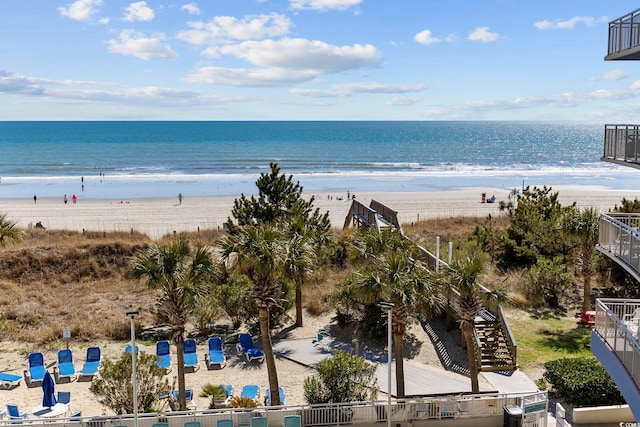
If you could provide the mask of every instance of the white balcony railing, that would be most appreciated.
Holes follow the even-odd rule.
[[[626,213],[608,213],[600,215],[598,250],[612,259],[628,271],[636,280],[640,281],[640,233],[639,229],[640,223],[640,214]]]
[[[640,344],[638,340],[640,329],[640,299],[597,299],[596,304],[596,319],[593,331],[619,360],[624,366],[628,374],[633,380],[638,388],[640,388]]]

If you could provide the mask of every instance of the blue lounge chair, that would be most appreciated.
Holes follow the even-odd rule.
[[[234,427],[234,421],[231,419],[221,419],[216,421],[216,427]]]
[[[259,402],[260,392],[260,387],[257,385],[245,385],[242,389],[240,396],[241,397],[247,397],[252,399],[257,402]]]
[[[154,423],[153,422],[152,427],[169,427],[169,424],[167,423]]]
[[[82,410],[71,415],[69,419],[70,422],[81,422],[82,414]]]
[[[284,405],[286,404],[285,395],[285,391],[283,387],[279,385],[278,389],[280,401],[280,405]],[[271,389],[267,387],[266,392],[266,404],[267,406],[271,406]]]
[[[58,370],[55,374],[57,384],[62,380],[68,380],[70,383],[76,376],[76,372],[75,367],[73,361],[73,356],[71,350],[65,349],[58,351]]]
[[[157,366],[161,368],[165,369],[165,373],[171,372],[172,367],[171,362],[170,343],[167,341],[158,341],[156,344],[156,354],[159,359],[157,362]]]
[[[131,353],[131,345],[127,345],[125,348],[125,353]],[[139,354],[139,346],[137,345],[136,344],[135,349],[136,354]]]
[[[188,409],[197,409],[196,404],[194,400],[193,390],[189,388],[185,390],[185,397],[186,405]],[[174,390],[172,393],[173,398],[176,403],[176,407],[177,405],[178,400],[179,392],[178,390]]]
[[[28,412],[20,412],[18,405],[14,404],[7,404],[7,411],[9,415],[9,419],[13,421],[12,424],[22,423],[22,420],[28,418],[29,414]]]
[[[197,353],[197,345],[195,339],[188,339],[183,342],[184,358],[184,364],[185,368],[190,368],[194,371],[199,368],[199,363]]]
[[[212,337],[208,339],[208,352],[205,356],[205,361],[207,368],[210,370],[216,367],[221,370],[226,364],[226,357],[223,350],[222,345],[222,339],[219,337]]]
[[[184,427],[201,427],[201,423],[198,421],[191,421],[189,422],[185,422],[183,426]]]
[[[97,375],[100,366],[101,360],[101,351],[99,347],[88,347],[87,350],[86,359],[83,365],[82,371],[80,373],[79,379],[89,380],[89,381],[93,379],[95,375]]]
[[[255,360],[262,362],[264,361],[264,353],[254,346],[253,340],[250,334],[246,333],[241,333],[239,336],[239,342],[237,345],[237,351],[244,354],[248,362]]]
[[[28,358],[29,368],[26,379],[28,386],[40,385],[44,379],[45,371],[44,356],[42,352],[35,352],[29,354]]]
[[[284,416],[284,427],[301,427],[302,425],[301,420],[301,416],[299,415],[287,415],[289,416]]]
[[[253,417],[252,419],[251,417],[250,427],[268,427],[268,421],[267,417]]]
[[[0,372],[0,389],[4,389],[7,390],[12,389],[19,386],[21,379],[22,381],[22,376],[7,373],[3,372]]]

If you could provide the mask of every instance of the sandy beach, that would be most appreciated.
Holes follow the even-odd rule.
[[[77,202],[64,204],[62,198],[38,198],[35,204],[32,198],[16,199],[0,199],[0,212],[7,213],[9,218],[18,222],[18,227],[27,228],[39,222],[46,228],[63,229],[81,231],[140,231],[154,239],[175,232],[222,228],[230,213],[234,197],[185,197],[180,205],[178,198],[150,198],[114,200],[83,200],[81,193]],[[427,218],[445,218],[455,216],[482,216],[499,214],[499,201],[508,199],[510,191],[503,188],[466,188],[435,192],[368,192],[356,194],[356,199],[367,205],[374,199],[397,211],[401,223],[409,223]],[[587,186],[556,186],[553,191],[558,192],[561,203],[569,204],[575,201],[579,207],[592,207],[602,211],[610,210],[624,198],[633,200],[639,193],[631,190],[613,190],[605,187]],[[317,193],[315,205],[322,211],[329,211],[332,224],[336,228],[342,229],[351,204],[347,199],[347,194]],[[496,204],[481,203],[481,193],[486,193],[487,197],[496,196]]]
[[[5,213],[21,227],[26,228],[40,222],[47,228],[95,231],[140,231],[155,239],[168,233],[222,227],[230,212],[234,197],[185,197],[180,205],[178,197],[118,200],[83,200],[81,194],[77,202],[64,204],[62,199],[39,198],[35,204],[32,198],[0,200],[0,211]],[[455,216],[482,216],[499,214],[499,201],[508,199],[509,190],[477,187],[437,192],[409,193],[391,192],[387,193],[369,192],[354,195],[367,206],[373,198],[397,211],[401,222],[408,223],[427,218],[445,218]],[[268,384],[266,364],[246,364],[232,349],[228,349],[229,360],[225,369],[208,371],[202,362],[198,372],[187,374],[186,386],[194,389],[198,409],[206,409],[209,400],[197,396],[204,384],[232,384],[238,393],[244,384],[256,384],[262,387],[263,393]],[[554,188],[564,205],[575,201],[579,207],[592,207],[602,211],[608,210],[625,198],[634,199],[637,193],[631,191],[611,190],[603,187],[566,186]],[[303,389],[304,378],[315,374],[313,369],[284,358],[277,358],[280,383],[286,390],[288,404],[304,404]],[[82,411],[84,415],[97,415],[110,412],[97,403],[89,390],[89,383],[75,381],[58,385],[56,389],[72,391],[71,412]],[[12,342],[3,342],[0,354],[0,370],[20,374],[27,368],[26,358],[27,352],[43,350]],[[317,207],[322,211],[329,211],[333,226],[341,230],[351,204],[346,194],[315,193]],[[23,383],[12,391],[0,390],[0,405],[10,402],[18,403],[23,411],[28,411],[41,404],[42,394],[40,387],[29,388]],[[293,330],[291,338],[313,338],[318,330],[325,327],[331,316],[308,319],[304,328]],[[415,362],[440,366],[432,346],[424,331],[416,330],[415,335],[425,343]],[[103,343],[90,343],[103,347],[103,357],[115,359],[120,356],[125,344]],[[81,369],[87,344],[72,343],[77,370]],[[45,362],[52,372],[58,348],[45,351]],[[494,204],[481,203],[481,193],[497,196]],[[198,348],[202,359],[207,344],[201,343]],[[143,351],[154,352],[154,348],[142,346]]]

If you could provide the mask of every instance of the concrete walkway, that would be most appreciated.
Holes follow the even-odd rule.
[[[405,382],[405,396],[420,396],[447,395],[465,393],[470,393],[471,389],[469,377],[464,375],[410,360],[405,360],[404,364]],[[335,340],[330,337],[325,337],[322,341],[316,342],[311,338],[278,341],[274,343],[274,352],[279,356],[313,368],[321,361],[332,356],[336,350],[342,350],[350,353],[354,351],[353,346]],[[507,374],[495,373],[481,373],[479,379],[481,392],[518,393],[528,393],[538,391],[535,385],[525,374],[517,370]],[[386,356],[370,352],[363,352],[363,357],[378,366],[377,371],[378,384],[382,392],[387,393],[389,389],[388,384],[388,365],[386,361]],[[392,363],[392,395],[396,394],[395,379],[395,363]]]

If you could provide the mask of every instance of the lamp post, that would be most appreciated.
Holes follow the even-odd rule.
[[[140,313],[137,311],[130,311],[125,314],[131,319],[131,343],[132,365],[132,375],[133,397],[134,423],[134,427],[138,427],[138,400],[136,367],[137,355],[135,343],[135,317]]]
[[[387,426],[391,427],[391,403],[392,371],[391,363],[392,361],[392,311],[394,307],[394,303],[388,302],[383,301],[377,304],[381,309],[386,310],[387,321],[388,325],[388,383],[388,392],[387,415]]]

